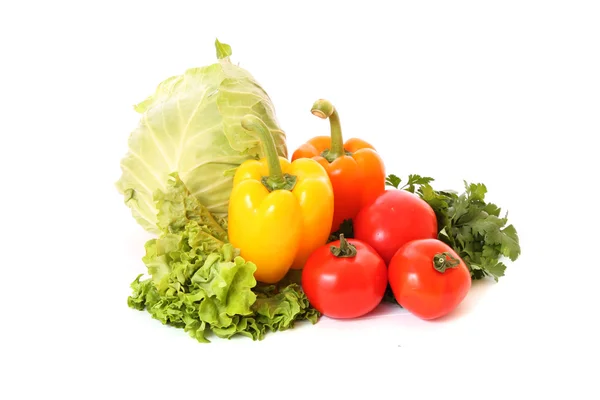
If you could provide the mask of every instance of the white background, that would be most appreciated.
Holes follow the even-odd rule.
[[[1,231],[0,398],[147,398],[346,398],[351,394],[373,398],[543,398],[551,393],[561,398],[598,399],[598,317],[598,151],[592,142],[600,133],[600,14],[597,1],[371,2],[178,2],[127,1],[111,2],[3,2],[0,8],[0,121]],[[148,235],[135,223],[114,186],[130,132],[138,122],[132,106],[153,92],[159,82],[186,69],[215,62],[214,37],[233,46],[232,60],[251,72],[271,96],[291,151],[314,135],[328,133],[328,124],[309,113],[313,100],[329,98],[339,110],[346,139],[355,136],[371,141],[383,155],[388,171],[403,176],[414,173],[436,177],[435,187],[461,189],[463,180],[486,183],[490,200],[502,206],[519,232],[523,254],[499,281],[478,283],[454,315],[437,322],[424,322],[401,310],[382,309],[365,319],[342,322],[323,319],[316,325],[268,335],[261,343],[242,338],[199,345],[182,331],[170,328],[125,305],[131,280],[145,268],[141,260]]]

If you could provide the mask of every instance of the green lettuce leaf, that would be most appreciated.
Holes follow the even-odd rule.
[[[273,332],[286,330],[294,327],[294,322],[298,320],[308,320],[315,324],[319,317],[318,311],[310,306],[308,299],[298,284],[290,284],[278,290],[273,285],[258,292],[257,299],[253,306],[256,316],[256,320],[259,326],[265,329]]]
[[[230,62],[231,47],[216,40],[218,62],[204,67],[187,69],[182,75],[170,77],[158,85],[155,93],[134,107],[141,115],[139,125],[129,136],[128,151],[121,161],[122,174],[116,184],[119,193],[123,194],[126,205],[131,208],[133,216],[143,228],[150,232],[160,233],[166,225],[157,217],[154,194],[158,188],[164,192],[168,187],[169,177],[176,173],[195,198],[213,214],[222,217],[227,213],[229,196],[232,188],[233,171],[244,161],[264,156],[258,138],[242,128],[240,121],[245,114],[253,114],[261,118],[270,129],[280,156],[287,157],[286,136],[279,126],[271,99],[250,73]],[[177,230],[184,225],[176,225]]]
[[[163,233],[174,233],[181,232],[189,221],[195,221],[202,227],[204,232],[221,242],[227,242],[227,231],[226,220],[222,219],[216,219],[209,211],[206,207],[199,202],[198,198],[192,195],[179,177],[178,173],[169,174],[166,191],[157,190],[154,195],[154,201],[158,210],[157,217],[157,225]]]
[[[237,334],[261,341],[267,332],[281,331],[293,328],[297,321],[306,320],[316,324],[320,315],[310,304],[298,283],[285,284],[280,287],[259,285],[253,276],[256,266],[240,257],[236,249],[229,243],[224,244],[219,252],[205,253],[189,246],[185,232],[180,238],[177,249],[170,248],[169,255],[154,253],[155,245],[147,246],[152,250],[143,259],[153,277],[141,281],[141,274],[131,283],[132,293],[128,298],[129,307],[139,310],[146,310],[156,319],[165,324],[183,329],[200,342],[209,342],[208,335],[212,332],[215,336],[228,339]],[[194,220],[185,228],[198,225]],[[171,238],[176,235],[166,234]]]
[[[148,241],[145,245],[146,255],[142,258],[150,277],[141,281],[141,274],[131,283],[132,293],[128,298],[129,307],[139,310],[146,310],[156,319],[163,323],[183,329],[200,342],[209,342],[207,336],[211,333],[221,338],[230,338],[237,334],[257,340],[263,339],[266,333],[293,328],[295,321],[306,320],[316,324],[319,314],[309,303],[299,284],[300,275],[291,272],[277,285],[258,285],[254,277],[256,266],[240,257],[239,250],[227,242],[226,227],[195,199],[175,173],[170,179],[167,192],[157,191],[155,195],[156,204],[159,205],[158,218],[162,233],[159,237]]]
[[[257,284],[253,274],[256,268],[255,264],[242,260],[230,243],[224,244],[218,253],[204,253],[197,248],[190,248],[186,240],[186,235],[181,235],[178,249],[173,250],[160,261],[156,261],[158,254],[148,253],[144,259],[152,278],[141,282],[139,275],[131,285],[133,293],[128,299],[129,306],[141,310],[145,309],[156,319],[166,324],[185,329],[193,337],[202,342],[208,341],[206,334],[214,328],[230,330],[233,335],[238,331],[237,324],[242,316],[253,314],[251,307],[257,299],[252,289]],[[161,269],[151,268],[156,264],[161,264]],[[190,222],[190,227],[198,224]]]

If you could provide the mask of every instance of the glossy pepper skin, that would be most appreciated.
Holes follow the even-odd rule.
[[[265,124],[257,117],[250,115],[242,118],[242,125],[245,129],[256,132],[261,137],[266,157],[260,160],[248,160],[239,166],[234,177],[233,188],[230,196],[228,216],[228,234],[230,242],[240,250],[240,255],[257,266],[255,273],[255,280],[266,283],[276,283],[284,277],[290,268],[301,269],[312,252],[327,242],[331,228],[333,213],[333,189],[326,170],[313,159],[302,159],[292,162],[277,156],[272,138]]]
[[[374,200],[385,191],[385,167],[382,159],[372,145],[361,139],[353,138],[343,142],[339,117],[336,110],[329,101],[321,99],[315,102],[311,111],[315,115],[321,118],[330,118],[331,136],[317,136],[300,146],[292,155],[292,160],[298,160],[302,158],[311,158],[323,166],[329,175],[334,191],[334,214],[331,232],[336,232],[344,220],[354,218],[362,207]]]

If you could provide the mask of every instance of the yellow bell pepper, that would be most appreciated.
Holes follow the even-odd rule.
[[[257,281],[268,283],[276,283],[284,277],[290,268],[301,269],[312,252],[327,242],[331,228],[333,216],[333,190],[331,182],[325,169],[316,161],[308,158],[300,159],[291,163],[286,159],[277,155],[273,139],[269,130],[262,120],[253,115],[246,115],[242,120],[242,127],[260,136],[265,155],[263,159],[246,161],[237,168],[229,201],[228,218],[228,239],[235,247],[240,249],[240,255],[257,266],[255,277]]]

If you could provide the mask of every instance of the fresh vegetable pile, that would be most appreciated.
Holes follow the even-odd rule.
[[[331,136],[318,136],[301,145],[288,160],[286,137],[277,120],[270,97],[248,71],[231,63],[231,47],[216,40],[218,62],[162,81],[155,93],[134,108],[141,113],[140,124],[129,136],[129,150],[121,162],[122,175],[116,185],[138,224],[157,236],[146,243],[144,261],[148,276],[139,275],[132,283],[128,306],[146,311],[163,323],[183,329],[200,342],[208,342],[211,334],[224,339],[240,334],[261,341],[266,333],[293,328],[298,321],[316,323],[322,314],[331,318],[357,318],[370,312],[384,301],[392,301],[420,318],[429,320],[451,313],[467,295],[473,280],[491,277],[497,281],[505,272],[504,256],[515,262],[521,253],[517,233],[497,205],[485,201],[486,185],[465,183],[465,193],[434,190],[431,178],[410,174],[405,184],[397,175],[386,175],[384,162],[371,143],[355,138],[343,141],[339,115],[331,103],[320,98],[310,110],[317,117],[330,120]]]

